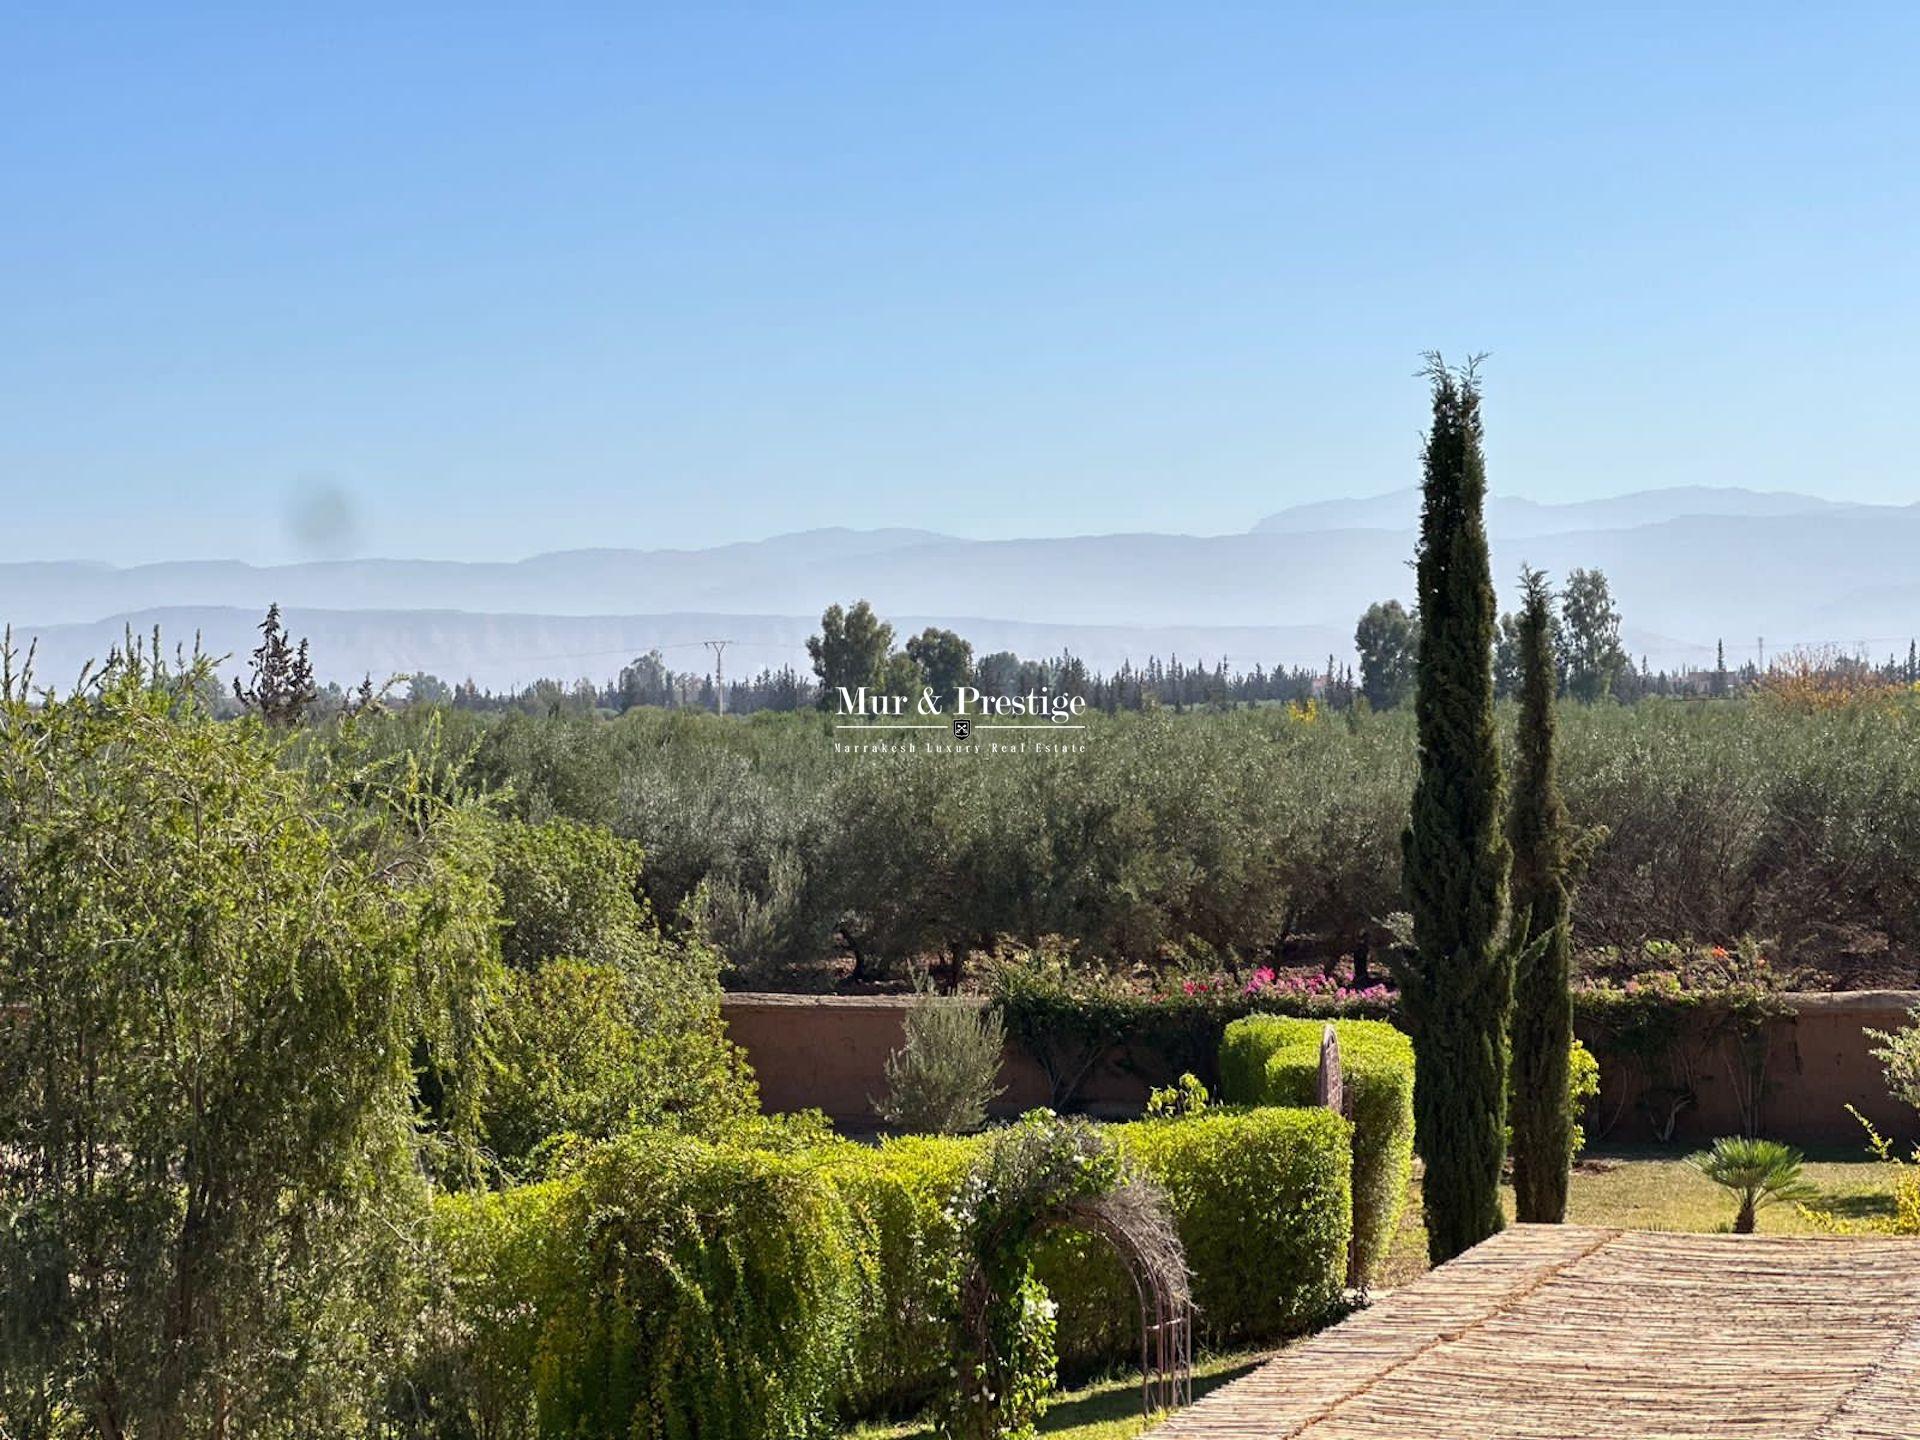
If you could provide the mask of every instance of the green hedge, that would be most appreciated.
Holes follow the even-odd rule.
[[[1004,962],[993,973],[993,1001],[1002,1014],[1009,1040],[1032,1059],[1048,1078],[1053,1108],[1072,1109],[1085,1083],[1116,1049],[1123,1051],[1119,1065],[1156,1083],[1171,1082],[1187,1071],[1218,1090],[1216,1062],[1227,1025],[1248,1015],[1278,1015],[1314,1018],[1387,1019],[1391,1014],[1395,996],[1381,984],[1358,991],[1309,992],[1270,987],[1253,992],[1221,976],[1193,980],[1167,993],[1129,990],[1104,972],[1045,956]]]
[[[541,1434],[672,1439],[823,1435],[830,1430],[863,1317],[858,1225],[840,1189],[811,1155],[718,1146],[661,1133],[642,1133],[606,1144],[585,1158],[547,1214],[549,1268],[533,1376]]]
[[[854,1251],[862,1297],[862,1320],[842,1382],[839,1399],[846,1415],[867,1415],[908,1411],[930,1398],[935,1381],[934,1362],[948,1354],[949,1341],[934,1307],[938,1274],[955,1259],[956,1230],[948,1209],[971,1163],[976,1142],[952,1138],[902,1137],[871,1146],[831,1140],[817,1149],[814,1158],[841,1194],[854,1228]]]
[[[1119,1142],[1168,1193],[1190,1268],[1201,1336],[1213,1344],[1288,1337],[1323,1323],[1342,1297],[1352,1214],[1349,1151],[1352,1127],[1328,1110],[1265,1108],[1243,1111],[1217,1107],[1195,1118],[1138,1122],[1112,1127]],[[1058,1348],[1064,1370],[1077,1373],[1138,1354],[1138,1298],[1118,1258],[1096,1238],[1062,1232],[1045,1244],[1036,1269],[1060,1308]]]
[[[447,1292],[401,1429],[446,1436],[473,1434],[482,1415],[489,1434],[659,1439],[827,1436],[844,1417],[906,1410],[931,1396],[947,1347],[932,1305],[957,1259],[949,1209],[979,1142],[912,1138],[869,1147],[836,1140],[775,1151],[646,1131],[587,1151],[562,1178],[489,1196],[448,1199],[437,1213]],[[1323,1321],[1340,1298],[1350,1226],[1349,1125],[1328,1111],[1268,1108],[1114,1127],[1121,1144],[1167,1189],[1191,1266],[1204,1335],[1218,1341],[1278,1338]],[[1116,1257],[1088,1237],[1056,1235],[1045,1246],[1039,1272],[1060,1306],[1059,1352],[1069,1370],[1128,1357],[1138,1346],[1138,1301]]]
[[[1355,1276],[1365,1285],[1377,1280],[1400,1223],[1412,1167],[1414,1058],[1411,1040],[1394,1026],[1381,1021],[1335,1020],[1349,1114],[1354,1121],[1353,1210]],[[1312,1105],[1316,1090],[1323,1020],[1260,1016],[1234,1021],[1225,1031],[1219,1060],[1223,1095],[1230,1102],[1264,1106]]]

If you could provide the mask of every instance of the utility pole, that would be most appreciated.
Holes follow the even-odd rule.
[[[1765,674],[1765,659],[1764,636],[1759,636],[1756,640],[1758,662],[1756,667],[1760,673]]]
[[[723,664],[724,649],[734,641],[728,639],[709,639],[701,642],[714,653],[714,678],[717,712],[724,715],[726,703]]]

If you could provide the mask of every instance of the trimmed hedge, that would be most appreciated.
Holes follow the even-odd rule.
[[[841,1418],[909,1409],[933,1394],[948,1347],[934,1307],[958,1260],[951,1205],[980,1142],[909,1137],[870,1147],[836,1140],[778,1151],[722,1145],[662,1132],[643,1132],[591,1149],[560,1179],[486,1196],[449,1199],[438,1208],[440,1248],[448,1276],[445,1303],[415,1380],[414,1433],[470,1435],[485,1415],[485,1434],[584,1437],[803,1437],[832,1434]],[[1122,1146],[1168,1191],[1191,1267],[1204,1335],[1217,1341],[1277,1338],[1311,1328],[1339,1302],[1351,1222],[1350,1125],[1329,1111],[1268,1108],[1114,1127]],[[1138,1302],[1119,1259],[1091,1237],[1055,1234],[1036,1269],[1058,1303],[1062,1366],[1077,1370],[1138,1353]]]
[[[929,1400],[937,1377],[933,1367],[949,1353],[949,1340],[936,1309],[938,1282],[944,1268],[956,1263],[957,1230],[948,1209],[973,1159],[975,1141],[940,1137],[901,1137],[873,1146],[831,1140],[814,1151],[814,1158],[841,1195],[853,1224],[862,1320],[840,1389],[841,1408],[849,1415],[903,1412]]]
[[[1193,1278],[1200,1333],[1210,1344],[1280,1338],[1304,1332],[1327,1319],[1342,1297],[1352,1214],[1349,1151],[1353,1129],[1327,1109],[1262,1108],[1242,1111],[1217,1106],[1194,1118],[1144,1121],[1112,1127],[1120,1144],[1168,1194]],[[1058,1350],[1064,1371],[1076,1374],[1139,1354],[1139,1300],[1123,1267],[1111,1250],[1096,1238],[1064,1231],[1050,1238],[1035,1269],[1059,1306]]]
[[[1219,1077],[1216,1067],[1224,1030],[1231,1022],[1251,1014],[1316,1018],[1390,1018],[1394,995],[1380,984],[1363,990],[1299,991],[1270,986],[1253,990],[1220,976],[1196,980],[1169,992],[1143,992],[1119,986],[1105,973],[1045,957],[1001,964],[993,974],[993,1001],[1002,1014],[1009,1039],[1047,1075],[1054,1109],[1071,1110],[1085,1082],[1117,1046],[1125,1049],[1124,1069],[1169,1082],[1189,1071],[1217,1091]]]
[[[1363,1020],[1335,1020],[1348,1107],[1354,1124],[1352,1189],[1355,1275],[1363,1285],[1375,1281],[1390,1250],[1402,1216],[1412,1166],[1414,1057],[1410,1038],[1389,1023]],[[1316,1093],[1323,1020],[1260,1016],[1237,1020],[1226,1028],[1220,1055],[1222,1090],[1227,1101],[1260,1106],[1311,1106]]]

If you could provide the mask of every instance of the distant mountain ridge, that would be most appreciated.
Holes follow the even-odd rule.
[[[1519,539],[1596,529],[1628,528],[1686,518],[1781,516],[1871,511],[1909,512],[1912,508],[1833,501],[1791,492],[1764,492],[1732,487],[1694,487],[1653,490],[1578,502],[1542,503],[1520,497],[1492,494],[1486,503],[1489,534]],[[1421,497],[1417,486],[1370,497],[1312,502],[1283,510],[1263,518],[1253,527],[1256,533],[1296,533],[1345,528],[1414,530],[1418,527]]]
[[[1410,491],[1291,507],[1239,535],[1119,534],[981,541],[913,529],[825,529],[699,550],[587,550],[542,554],[511,563],[364,559],[275,566],[189,561],[123,568],[85,561],[0,564],[0,618],[43,641],[43,656],[91,654],[130,623],[143,631],[157,615],[177,640],[208,629],[210,649],[246,651],[249,625],[272,601],[309,622],[320,673],[341,680],[402,669],[519,684],[538,675],[612,674],[621,652],[742,632],[741,664],[804,662],[803,643],[825,605],[867,598],[904,633],[925,623],[953,624],[983,649],[1039,654],[1070,648],[1101,668],[1154,653],[1255,664],[1323,665],[1329,652],[1349,655],[1355,618],[1374,599],[1409,598],[1418,495]],[[1575,566],[1600,567],[1612,580],[1631,649],[1664,667],[1709,665],[1718,639],[1732,658],[1800,642],[1832,642],[1884,655],[1920,629],[1920,506],[1858,505],[1802,495],[1686,487],[1555,506],[1502,496],[1488,502],[1495,574],[1506,602],[1522,561],[1559,577]]]

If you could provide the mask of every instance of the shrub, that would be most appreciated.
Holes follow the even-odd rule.
[[[749,1114],[755,1085],[741,1053],[719,1033],[717,1021],[648,1030],[634,1021],[639,1003],[630,971],[558,958],[508,975],[495,1020],[495,1061],[485,1108],[489,1144],[509,1169],[522,1169],[544,1142],[563,1133],[603,1139],[643,1126],[665,1125],[697,1134],[716,1135]]]
[[[494,1194],[444,1199],[436,1209],[438,1296],[421,1342],[422,1357],[400,1399],[406,1433],[499,1440],[539,1434],[802,1436],[825,1433],[834,1417],[906,1411],[936,1396],[951,1348],[944,1304],[960,1274],[964,1183],[991,1139],[903,1137],[864,1147],[803,1126],[745,1127],[740,1145],[716,1145],[668,1132],[641,1133],[560,1156],[555,1179]],[[1340,1299],[1350,1233],[1350,1125],[1326,1110],[1212,1108],[1200,1116],[1106,1127],[1123,1165],[1164,1190],[1189,1263],[1202,1336],[1220,1343],[1290,1335],[1322,1322]],[[1064,1369],[1078,1371],[1138,1356],[1138,1300],[1123,1265],[1103,1239],[1055,1230],[1034,1247],[1035,1274],[1058,1308],[1054,1343]]]
[[[1131,1067],[1170,1079],[1190,1071],[1204,1084],[1215,1080],[1222,1034],[1231,1021],[1252,1014],[1382,1018],[1391,1011],[1392,993],[1378,984],[1356,990],[1333,983],[1279,981],[1264,967],[1244,983],[1216,974],[1186,977],[1161,988],[1139,989],[1055,949],[1013,955],[994,971],[994,996],[1013,1042],[1036,1061],[1050,1081],[1052,1105],[1067,1108],[1098,1064],[1115,1046],[1126,1046]]]
[[[1142,1270],[1142,1284],[1163,1286],[1185,1299],[1188,1269],[1161,1190],[1142,1175],[1138,1160],[1095,1124],[1036,1111],[983,1139],[953,1205],[959,1230],[960,1263],[949,1293],[951,1382],[940,1387],[936,1397],[936,1431],[959,1440],[1031,1440],[1054,1382],[1058,1307],[1035,1275],[1035,1243],[1050,1230],[1097,1229],[1129,1249],[1129,1259]]]
[[[432,1229],[433,1281],[416,1362],[407,1383],[396,1390],[393,1406],[401,1435],[467,1440],[514,1440],[534,1434],[536,1419],[531,1376],[539,1346],[541,1322],[553,1290],[549,1273],[550,1212],[565,1182],[552,1182],[441,1197],[434,1207]]]
[[[641,847],[588,825],[552,820],[539,826],[506,822],[494,828],[494,880],[501,897],[502,953],[511,973],[495,1017],[497,1063],[490,1085],[487,1123],[490,1141],[509,1168],[520,1168],[543,1140],[568,1131],[605,1139],[637,1126],[660,1124],[711,1136],[755,1113],[758,1098],[742,1051],[728,1040],[720,1013],[719,958],[696,931],[669,936],[639,894]]]
[[[1215,1105],[1197,1118],[1144,1121],[1112,1127],[1121,1146],[1168,1195],[1189,1266],[1200,1334],[1208,1343],[1223,1344],[1299,1334],[1324,1321],[1341,1299],[1353,1213],[1350,1180],[1351,1125],[1329,1111],[1269,1108],[1237,1110]],[[1052,1236],[1042,1250],[1035,1270],[1059,1306],[1059,1353],[1063,1369],[1079,1373],[1139,1355],[1138,1301],[1123,1268],[1104,1244],[1085,1235]]]
[[[986,1124],[988,1104],[1004,1090],[997,1085],[1006,1033],[997,1010],[965,999],[934,995],[923,980],[905,1017],[903,1045],[886,1060],[887,1094],[875,1103],[881,1117],[895,1127],[920,1133],[961,1134],[977,1131]]]
[[[1192,1118],[1204,1113],[1212,1100],[1204,1084],[1190,1072],[1182,1074],[1174,1085],[1155,1088],[1150,1093],[1145,1112],[1147,1119]]]
[[[816,1153],[824,1172],[840,1192],[854,1229],[862,1319],[843,1382],[843,1409],[853,1415],[903,1412],[930,1399],[947,1341],[937,1290],[956,1262],[957,1227],[951,1205],[978,1146],[956,1138],[913,1136],[885,1140],[875,1147],[830,1139]]]
[[[427,1217],[426,1165],[466,1173],[479,1068],[471,1023],[493,983],[490,897],[478,814],[427,794],[414,773],[385,774],[348,749],[325,765],[300,766],[256,719],[219,724],[194,701],[213,681],[203,663],[180,670],[124,653],[65,697],[31,686],[0,638],[0,1166],[0,1433],[320,1437],[369,1433],[372,1407],[412,1342],[413,1268]],[[422,1117],[413,1055],[431,1053],[441,1084],[437,1117]]]
[[[1349,1155],[1354,1131],[1346,1121],[1326,1110],[1265,1107],[1238,1113],[1214,1107],[1196,1119],[1140,1122],[1115,1127],[1122,1147],[1168,1192],[1193,1277],[1194,1294],[1204,1333],[1217,1343],[1297,1334],[1325,1320],[1340,1299],[1351,1232],[1352,1198]]]
[[[800,1437],[828,1433],[858,1332],[860,1295],[852,1222],[846,1202],[812,1157],[720,1146],[656,1132],[626,1137],[598,1149],[571,1175],[549,1212],[546,1304],[532,1371],[542,1433],[650,1437]]]
[[[1920,1147],[1904,1158],[1896,1153],[1892,1141],[1883,1135],[1852,1105],[1846,1107],[1867,1132],[1870,1151],[1880,1163],[1894,1166],[1892,1197],[1894,1209],[1892,1215],[1861,1218],[1839,1215],[1830,1210],[1801,1206],[1801,1214],[1825,1232],[1839,1234],[1875,1234],[1920,1235]]]
[[[1908,1011],[1908,1023],[1895,1031],[1889,1032],[1868,1029],[1865,1033],[1882,1044],[1870,1052],[1876,1058],[1882,1061],[1889,1092],[1895,1098],[1920,1110],[1920,1006]]]
[[[1601,1086],[1599,1061],[1582,1042],[1576,1039],[1572,1044],[1569,1063],[1569,1084],[1567,1097],[1570,1145],[1570,1158],[1576,1159],[1585,1150],[1586,1134],[1582,1118],[1588,1106],[1599,1097]]]
[[[1109,1131],[1149,1178],[1167,1191],[1190,1268],[1202,1332],[1210,1339],[1276,1338],[1312,1327],[1337,1303],[1344,1278],[1351,1198],[1347,1176],[1351,1129],[1326,1111],[1236,1111],[1214,1106],[1198,1117],[1114,1126]],[[875,1321],[862,1332],[849,1410],[899,1409],[927,1396],[933,1382],[928,1359],[939,1350],[927,1305],[929,1271],[953,1236],[949,1204],[979,1143],[915,1137],[864,1147],[836,1142],[825,1162],[866,1236],[858,1246],[868,1270],[863,1311]],[[1124,1267],[1104,1240],[1063,1230],[1050,1235],[1036,1248],[1036,1273],[1059,1307],[1057,1345],[1062,1370],[1078,1373],[1138,1355],[1138,1301]]]
[[[1414,1060],[1411,1041],[1393,1026],[1379,1021],[1340,1020],[1332,1022],[1339,1042],[1346,1098],[1354,1129],[1353,1184],[1354,1277],[1364,1286],[1377,1278],[1399,1226],[1412,1165]],[[1268,1106],[1311,1106],[1316,1092],[1323,1022],[1263,1015],[1240,1020],[1228,1027],[1222,1044],[1220,1065],[1224,1098],[1232,1102]]]

